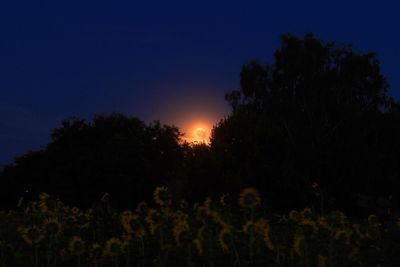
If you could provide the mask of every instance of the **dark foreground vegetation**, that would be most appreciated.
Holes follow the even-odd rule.
[[[40,195],[37,201],[26,203],[19,202],[19,208],[6,214],[0,213],[0,266],[60,266],[93,266],[97,267],[114,266],[248,266],[305,266],[328,267],[363,266],[397,266],[400,261],[400,219],[394,216],[382,223],[374,214],[360,220],[351,220],[341,211],[333,211],[325,214],[308,207],[283,214],[273,213],[254,188],[246,188],[237,196],[225,194],[216,199],[208,198],[200,203],[192,203],[174,198],[165,187],[158,187],[154,192],[154,200],[150,203],[140,202],[135,210],[119,212],[110,206],[110,196],[106,195],[89,209],[67,206],[57,199],[44,193]]]
[[[14,209],[22,195],[24,202],[33,200],[43,191],[62,199],[67,205],[90,208],[94,200],[107,193],[112,197],[114,206],[119,210],[131,208],[143,200],[148,200],[156,186],[163,185],[168,186],[173,195],[193,203],[207,196],[215,198],[222,192],[237,193],[249,186],[256,188],[266,197],[265,202],[269,212],[284,214],[308,206],[313,210],[308,217],[304,215],[296,223],[290,220],[275,222],[275,217],[266,217],[272,231],[283,231],[282,236],[272,237],[274,249],[254,246],[251,253],[254,261],[258,260],[260,251],[270,250],[266,259],[283,262],[308,252],[303,266],[309,266],[321,254],[321,260],[343,259],[350,260],[353,249],[343,249],[348,245],[355,249],[354,240],[348,240],[349,229],[355,230],[353,224],[336,228],[333,210],[341,210],[355,221],[375,213],[371,224],[361,223],[361,236],[375,230],[379,232],[379,237],[383,239],[380,222],[390,222],[399,210],[400,166],[400,105],[388,95],[388,83],[381,73],[379,61],[374,53],[360,53],[350,46],[321,41],[310,34],[300,38],[284,34],[281,46],[274,54],[275,61],[268,65],[253,60],[242,67],[240,89],[227,93],[226,99],[232,108],[231,115],[221,120],[213,129],[210,144],[189,144],[182,142],[179,129],[156,122],[147,124],[139,119],[120,114],[96,115],[91,123],[75,117],[65,120],[60,127],[52,130],[52,141],[41,150],[25,153],[0,172],[1,186],[0,198],[3,210]],[[295,234],[303,228],[301,220],[309,219],[313,233],[303,233],[304,238],[319,238],[320,228],[313,229],[318,217],[326,214],[329,225],[318,247],[324,251],[313,251],[312,239],[302,253],[289,253]],[[26,212],[12,212],[9,219],[43,224],[46,216],[35,213],[32,208]],[[93,223],[115,224],[120,214],[102,206]],[[385,253],[389,243],[380,246],[371,232],[372,241],[361,243],[359,260],[368,255],[363,246]],[[250,242],[242,231],[239,238],[225,228],[226,238],[250,244],[257,242],[256,229],[250,228]],[[244,215],[232,214],[236,229],[241,229],[245,218],[255,223],[259,218],[247,210]],[[235,264],[248,262],[251,254],[237,255],[232,246],[226,259]],[[65,216],[72,216],[61,203],[56,213],[58,222],[65,224]],[[169,214],[160,216],[172,223],[175,210]],[[55,242],[51,235],[46,237],[46,249]],[[219,235],[221,229],[209,230],[210,238]],[[213,245],[209,245],[208,259],[215,257]],[[164,205],[157,215],[171,212]],[[164,253],[164,244],[159,244],[162,250],[142,253]],[[102,242],[113,236],[113,232],[102,236]],[[63,242],[67,242],[71,235],[64,231]],[[197,257],[186,249],[183,255]],[[328,253],[343,253],[340,259]],[[346,264],[333,266],[371,266]],[[76,264],[75,254],[69,259]],[[337,234],[337,229],[342,229],[344,234]],[[29,248],[20,247],[26,254]],[[168,241],[172,242],[171,238],[159,237]],[[186,213],[192,221],[193,214]],[[191,225],[189,229],[201,229]]]

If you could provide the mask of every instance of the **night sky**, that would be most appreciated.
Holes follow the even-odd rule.
[[[214,124],[230,111],[224,100],[225,92],[238,88],[241,65],[251,59],[259,59],[265,62],[272,62],[272,54],[279,46],[281,33],[292,33],[301,37],[308,32],[314,32],[318,38],[354,45],[357,50],[363,52],[376,51],[382,65],[382,71],[387,77],[391,86],[391,95],[399,99],[400,74],[398,65],[400,61],[399,12],[400,5],[394,1],[271,1],[250,2],[192,1],[106,1],[23,1],[11,0],[0,3],[0,166],[12,162],[13,158],[29,150],[38,149],[49,141],[50,130],[60,125],[62,119],[77,115],[90,121],[94,114],[108,114],[112,112],[120,112],[139,117],[147,122],[158,119],[163,123],[178,125],[186,132],[192,121]]]

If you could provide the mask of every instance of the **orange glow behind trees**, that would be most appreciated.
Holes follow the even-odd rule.
[[[188,123],[188,125],[182,129],[184,134],[183,138],[182,139],[187,142],[192,143],[204,143],[209,144],[211,132],[213,125],[211,122],[191,122],[193,123]]]

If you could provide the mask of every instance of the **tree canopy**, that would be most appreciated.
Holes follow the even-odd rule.
[[[213,129],[210,144],[189,144],[181,142],[179,128],[155,122],[147,125],[140,119],[119,114],[96,115],[91,123],[75,117],[65,120],[60,127],[53,130],[51,135],[52,141],[40,151],[30,152],[17,158],[13,164],[4,168],[0,174],[3,185],[3,202],[21,195],[26,189],[36,195],[43,191],[53,193],[71,203],[79,201],[88,204],[106,192],[110,193],[120,208],[150,197],[155,186],[169,184],[177,193],[192,199],[224,192],[238,191],[245,186],[255,186],[265,195],[271,208],[282,210],[295,208],[317,202],[326,209],[340,208],[352,212],[362,207],[373,207],[379,199],[389,200],[399,206],[398,191],[400,181],[400,105],[388,95],[389,86],[380,69],[380,62],[375,54],[356,51],[352,46],[322,41],[310,33],[301,38],[287,34],[282,36],[280,48],[274,53],[274,63],[266,64],[253,60],[243,65],[240,75],[240,89],[226,93],[226,99],[232,108],[232,114],[221,120]],[[362,204],[366,198],[371,202]]]
[[[2,174],[2,179],[9,183],[6,194],[20,195],[26,190],[35,194],[46,192],[54,194],[72,203],[82,202],[88,206],[92,201],[100,198],[102,194],[108,192],[119,206],[127,206],[141,200],[146,195],[150,195],[155,186],[166,184],[170,182],[172,178],[179,179],[183,154],[179,143],[180,133],[176,127],[161,125],[157,122],[147,125],[139,119],[115,113],[110,115],[96,115],[91,123],[78,118],[67,119],[62,122],[62,126],[53,130],[51,136],[52,140],[42,151],[30,152],[16,159],[14,164],[5,168]],[[17,191],[11,193],[9,189]]]
[[[240,88],[225,95],[232,108],[232,115],[221,121],[214,130],[211,145],[223,162],[221,166],[231,170],[226,178],[240,185],[244,183],[253,184],[266,191],[274,205],[285,206],[303,205],[307,201],[310,185],[317,182],[326,190],[331,205],[350,206],[360,194],[387,195],[394,194],[399,183],[399,168],[398,161],[400,149],[398,136],[400,135],[398,105],[388,94],[388,83],[381,73],[379,61],[374,53],[361,53],[354,50],[351,46],[321,41],[311,34],[307,34],[303,39],[290,35],[283,35],[281,47],[274,54],[274,64],[263,64],[258,61],[252,61],[242,66]]]

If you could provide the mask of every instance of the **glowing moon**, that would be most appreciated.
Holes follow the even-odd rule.
[[[203,140],[206,139],[207,135],[207,133],[205,129],[203,128],[198,128],[195,130],[195,134],[196,138]]]
[[[195,119],[190,122],[186,124],[186,130],[184,133],[183,141],[190,143],[196,143],[209,144],[210,142],[209,138],[210,140],[212,126],[212,122],[205,120],[203,120]]]

